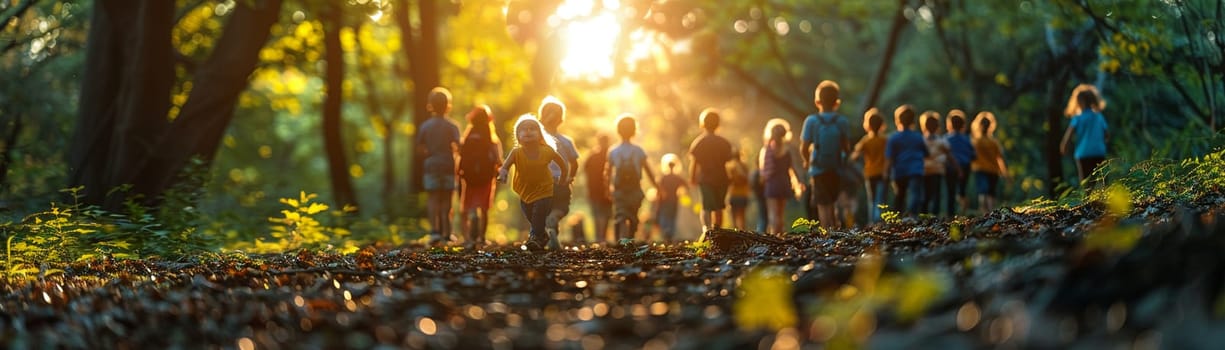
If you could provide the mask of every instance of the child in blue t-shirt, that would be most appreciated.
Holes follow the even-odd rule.
[[[928,155],[928,149],[921,133],[915,130],[916,118],[913,107],[909,104],[898,107],[895,111],[895,123],[898,131],[888,138],[885,152],[887,175],[892,178],[895,194],[894,209],[907,214],[916,213],[918,208],[914,206],[909,206],[907,202],[908,193],[912,184],[917,184],[924,174],[924,160]]]
[[[954,162],[950,162],[951,170],[946,177],[946,189],[948,193],[948,199],[947,208],[949,216],[954,216],[958,209],[964,213],[968,207],[967,186],[970,173],[970,166],[976,155],[971,139],[967,132],[967,122],[965,112],[959,109],[951,109],[947,115],[947,129],[946,140],[952,152]],[[953,203],[956,197],[956,204]]]
[[[1074,133],[1076,143],[1074,152],[1079,178],[1083,184],[1096,170],[1105,159],[1106,151],[1106,143],[1109,137],[1108,126],[1106,121],[1100,112],[1104,109],[1105,103],[1094,86],[1089,84],[1080,84],[1075,88],[1069,101],[1065,113],[1071,120],[1061,144],[1061,154],[1067,154],[1067,148]],[[1096,185],[1095,181],[1088,184],[1092,187]]]

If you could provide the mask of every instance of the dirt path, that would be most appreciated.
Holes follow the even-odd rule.
[[[798,235],[778,239],[728,231],[712,232],[710,245],[632,245],[582,248],[533,255],[510,246],[470,251],[408,247],[367,249],[349,256],[311,253],[225,258],[206,261],[91,261],[32,283],[0,286],[0,345],[8,348],[45,347],[99,348],[230,347],[247,348],[614,348],[795,348],[815,345],[882,348],[1018,346],[1027,347],[1115,346],[1197,348],[1225,345],[1225,298],[1220,297],[1225,276],[1225,231],[1219,198],[1181,205],[1157,202],[1138,207],[1128,219],[1114,220],[1090,205],[1040,214],[1002,210],[974,219],[906,221],[827,235]],[[747,328],[752,320],[779,320],[791,326],[780,330]]]

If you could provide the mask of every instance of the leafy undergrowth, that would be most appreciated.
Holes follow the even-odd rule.
[[[976,218],[910,220],[849,231],[769,237],[738,231],[711,231],[704,243],[662,245],[638,243],[610,246],[578,246],[555,252],[533,253],[502,245],[483,249],[369,246],[352,254],[310,252],[248,256],[236,254],[176,261],[92,259],[75,263],[56,273],[0,285],[0,346],[82,348],[200,346],[251,348],[369,348],[384,345],[415,348],[795,348],[811,345],[845,348],[979,347],[1001,345],[1030,347],[1113,346],[1205,347],[1223,343],[1225,299],[1220,297],[1225,275],[1225,227],[1220,226],[1225,197],[1212,194],[1191,202],[1151,201],[1133,208],[1093,205],[1025,212],[1004,209]]]

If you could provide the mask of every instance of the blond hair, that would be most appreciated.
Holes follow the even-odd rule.
[[[996,119],[993,113],[988,111],[982,111],[977,114],[971,126],[974,137],[989,137],[993,135],[997,126]],[[983,124],[986,123],[987,130],[983,130]]]
[[[1102,111],[1106,106],[1105,100],[1101,98],[1100,94],[1095,86],[1090,84],[1079,84],[1072,92],[1065,110],[1065,115],[1069,117],[1074,117],[1082,113],[1082,106],[1088,105],[1093,111],[1098,112]]]
[[[542,143],[552,149],[556,150],[556,140],[544,130],[543,126],[536,117],[529,113],[525,113],[519,117],[514,125],[514,132],[516,147],[518,147],[522,145],[520,140],[519,133],[522,127],[526,124],[534,124],[541,136]]]
[[[660,168],[668,173],[674,173],[671,169],[672,164],[680,168],[680,157],[673,153],[667,153],[661,157]]]
[[[763,141],[767,142],[767,143],[773,139],[773,129],[777,127],[781,127],[785,130],[781,136],[781,141],[784,143],[789,143],[792,137],[792,133],[790,130],[790,125],[787,120],[780,118],[772,118],[767,123],[764,129],[763,136]]]

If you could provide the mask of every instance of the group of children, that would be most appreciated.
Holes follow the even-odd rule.
[[[759,232],[782,233],[785,228],[784,208],[793,197],[806,203],[806,214],[828,229],[852,224],[841,219],[853,215],[854,190],[862,182],[867,193],[869,221],[879,220],[883,206],[907,215],[967,213],[967,184],[973,176],[983,213],[995,209],[1000,178],[1010,179],[1001,145],[994,135],[997,124],[993,113],[982,110],[970,121],[964,111],[952,109],[943,116],[935,111],[918,112],[908,104],[894,109],[895,132],[886,136],[884,115],[872,107],[863,116],[864,136],[852,147],[847,118],[836,112],[841,103],[838,84],[829,80],[821,82],[814,91],[814,104],[819,112],[805,117],[798,149],[793,148],[791,126],[784,118],[768,120],[754,170],[743,163],[742,153],[718,133],[720,114],[714,109],[703,110],[698,119],[703,132],[690,144],[688,180],[681,176],[681,158],[671,153],[662,157],[658,179],[652,170],[646,152],[632,141],[637,132],[637,119],[628,113],[617,117],[615,127],[621,141],[613,146],[607,136],[598,136],[598,144],[584,164],[597,239],[602,239],[612,223],[612,241],[635,237],[640,224],[638,213],[646,196],[641,184],[644,180],[656,189],[654,217],[665,241],[675,239],[680,189],[695,185],[701,198],[700,222],[704,230],[724,227],[724,212],[730,205],[731,227],[745,229],[745,214],[752,195],[764,205]],[[428,194],[432,243],[439,243],[450,237],[450,196],[458,183],[461,191],[465,239],[471,245],[483,243],[495,183],[510,182],[531,229],[522,247],[528,250],[558,249],[559,222],[570,210],[573,181],[579,170],[579,154],[572,140],[558,131],[566,116],[564,103],[552,97],[544,98],[536,114],[521,115],[514,125],[515,144],[503,160],[498,156],[502,146],[492,127],[493,116],[488,106],[479,106],[467,115],[468,125],[461,140],[457,126],[444,116],[450,111],[450,92],[438,87],[429,96],[430,119],[423,123],[417,135],[417,147],[424,154],[423,183]],[[1066,113],[1073,119],[1064,137],[1063,152],[1075,136],[1075,156],[1082,181],[1104,160],[1108,127],[1100,112],[1105,105],[1093,85],[1080,85],[1074,91]],[[886,184],[893,190],[893,205],[886,206]],[[862,172],[849,162],[863,160]]]

